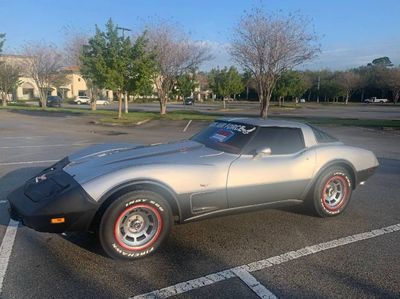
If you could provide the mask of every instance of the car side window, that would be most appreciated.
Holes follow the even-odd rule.
[[[272,155],[279,155],[296,153],[305,147],[303,135],[301,129],[297,128],[273,127],[260,127],[256,135],[248,145],[245,150],[245,154],[254,154],[256,150],[265,147],[271,148]]]

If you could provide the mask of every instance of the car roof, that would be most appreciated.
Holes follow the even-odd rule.
[[[306,124],[297,122],[282,120],[275,120],[260,118],[252,118],[238,117],[236,118],[223,118],[217,119],[217,121],[221,121],[234,122],[262,127],[288,127],[292,128],[309,129],[310,127]]]

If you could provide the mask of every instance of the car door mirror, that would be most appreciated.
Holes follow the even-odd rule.
[[[269,156],[272,154],[271,148],[269,147],[263,147],[261,148],[260,148],[256,150],[255,151],[254,158],[258,158],[262,157]]]

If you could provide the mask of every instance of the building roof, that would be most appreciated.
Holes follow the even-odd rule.
[[[62,70],[67,71],[74,72],[78,72],[80,71],[80,67],[78,66],[66,66],[62,68],[64,69]]]

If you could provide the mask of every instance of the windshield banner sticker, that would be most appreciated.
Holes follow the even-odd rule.
[[[235,133],[229,130],[221,129],[214,134],[209,138],[211,139],[218,142],[225,142],[227,141],[235,135]]]
[[[214,122],[216,123],[212,123],[210,126],[223,129],[232,131],[239,132],[246,135],[256,130],[256,127],[254,126],[248,126],[239,124],[220,122]]]

